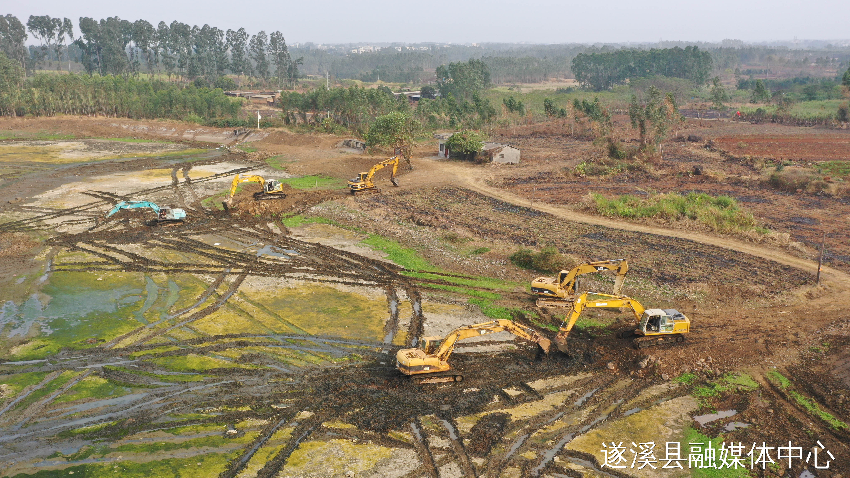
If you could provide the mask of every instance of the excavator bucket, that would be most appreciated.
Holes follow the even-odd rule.
[[[398,187],[399,185],[394,177],[391,177],[391,182],[394,186]]]

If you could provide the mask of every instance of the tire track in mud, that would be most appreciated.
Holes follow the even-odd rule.
[[[473,465],[460,437],[457,430],[457,426],[452,416],[448,415],[440,418],[441,423],[447,432],[454,453],[460,464],[465,477],[468,478],[478,478]]]
[[[568,390],[576,390],[576,394],[583,393],[578,399],[550,412],[537,416],[522,424],[520,428],[508,427],[503,434],[503,439],[515,433],[519,435],[511,443],[509,447],[507,443],[503,443],[508,450],[500,457],[492,457],[488,459],[488,468],[486,474],[488,478],[497,478],[511,462],[514,456],[521,454],[523,449],[527,448],[527,441],[536,432],[556,422],[569,413],[574,412],[601,389],[604,383],[613,383],[617,380],[604,377],[592,376],[573,383],[563,388],[555,388],[547,391],[548,394],[556,393]]]
[[[152,340],[152,339],[205,317],[221,308],[227,301],[238,289],[241,284],[247,276],[246,272],[237,276],[231,284],[227,291],[213,304],[191,315],[186,319],[175,324],[157,331],[139,340],[132,345],[140,344]]]
[[[405,284],[404,288],[411,302],[412,308],[412,316],[410,320],[406,345],[409,347],[416,347],[424,332],[424,315],[422,311],[421,297],[417,289],[413,288],[410,284]]]
[[[420,476],[423,472],[432,478],[439,478],[439,472],[430,449],[430,445],[418,417],[411,421],[408,425],[411,431],[412,436],[414,440],[414,444],[421,461],[420,467],[413,476]]]
[[[138,190],[127,196],[121,196],[110,193],[106,193],[99,191],[94,191],[95,194],[101,195],[101,199],[78,206],[57,210],[27,218],[0,224],[0,231],[24,231],[42,229],[57,226],[45,224],[48,220],[80,214],[85,214],[92,217],[87,219],[97,218],[105,214],[105,208],[114,204],[121,200],[127,200],[131,197],[144,197],[176,188],[173,183],[176,178],[176,169],[174,169],[171,184]],[[251,171],[262,168],[258,165],[238,168],[192,180],[193,183],[202,183]],[[185,204],[181,194],[177,192],[181,204]],[[98,210],[89,214],[88,210]],[[67,221],[64,221],[58,225],[64,225]],[[20,206],[12,206],[13,210]],[[102,196],[109,196],[108,200]],[[88,195],[96,197],[92,194]]]
[[[385,289],[389,313],[389,317],[384,326],[384,336],[383,343],[386,345],[390,345],[398,331],[399,315],[399,299],[395,287],[388,285]]]
[[[18,431],[32,418],[37,414],[46,406],[59,396],[78,383],[93,373],[94,370],[89,369],[70,380],[59,389],[52,394],[27,408],[23,414],[23,420],[19,422],[16,426],[12,427],[12,431]]]
[[[199,307],[208,300],[210,296],[214,293],[231,272],[230,267],[218,275],[210,285],[206,289],[195,303],[163,318],[158,321],[147,324],[137,328],[110,341],[102,345],[101,348],[106,349],[111,349],[123,341],[145,330],[156,326],[167,320],[172,320],[181,316]]]
[[[247,465],[258,450],[263,447],[268,440],[277,432],[279,428],[292,419],[292,414],[288,414],[275,423],[274,422],[261,433],[249,446],[245,448],[240,456],[230,462],[225,470],[219,474],[219,478],[235,478]]]
[[[59,376],[64,371],[60,370],[50,372],[39,384],[29,386],[24,389],[7,405],[0,411],[0,417],[6,412],[11,409],[17,404],[26,398],[32,393],[39,390]]]

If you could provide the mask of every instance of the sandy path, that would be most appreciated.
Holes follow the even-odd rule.
[[[710,235],[703,233],[628,222],[620,219],[590,215],[564,207],[541,202],[532,202],[528,199],[486,184],[486,180],[497,175],[493,170],[486,171],[480,166],[463,164],[458,162],[425,158],[416,160],[418,168],[409,178],[416,179],[423,174],[429,177],[428,183],[434,182],[436,176],[487,196],[519,206],[531,208],[565,220],[610,228],[682,239],[735,251],[769,260],[816,274],[818,266],[817,261],[797,257],[773,247],[747,242],[734,238]],[[850,290],[850,275],[824,265],[821,270],[821,279],[838,285]]]

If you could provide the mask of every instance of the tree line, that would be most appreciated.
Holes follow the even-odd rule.
[[[18,62],[25,71],[32,71],[49,58],[57,58],[57,69],[61,69],[60,60],[63,50],[68,56],[71,43],[79,49],[79,60],[87,73],[105,75],[135,75],[141,72],[165,74],[191,80],[202,77],[210,82],[227,73],[241,76],[252,76],[267,82],[274,80],[278,87],[292,87],[298,80],[302,58],[292,58],[282,33],[278,31],[267,34],[262,30],[251,37],[244,28],[225,31],[209,25],[193,26],[176,21],[169,23],[161,21],[155,26],[146,20],[127,21],[115,16],[98,20],[88,17],[80,17],[78,26],[82,36],[74,38],[73,22],[67,18],[60,19],[47,16],[30,16],[26,26],[11,14],[0,17],[0,49],[8,58]],[[25,44],[28,37],[27,31],[42,44],[30,51]]]
[[[106,76],[73,74],[58,75],[41,73],[24,80],[23,67],[0,52],[0,116],[52,116],[58,114],[81,115],[97,115],[143,119],[163,118],[202,121],[217,118],[237,118],[241,110],[242,100],[225,96],[221,89],[197,88],[192,83],[183,86],[167,81],[144,79],[131,76],[111,75]]]
[[[688,79],[697,84],[704,84],[709,78],[713,62],[711,54],[693,45],[683,48],[641,50],[635,49],[623,49],[611,52],[598,52],[580,53],[571,62],[572,71],[577,81],[584,87],[599,91],[624,83],[629,79],[641,77],[662,76]]]

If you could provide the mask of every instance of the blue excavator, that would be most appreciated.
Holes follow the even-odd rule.
[[[183,209],[166,207],[160,207],[154,203],[147,201],[122,201],[118,203],[106,214],[106,219],[123,209],[148,208],[152,209],[157,216],[153,223],[172,223],[181,222],[186,218],[186,214]]]

